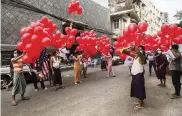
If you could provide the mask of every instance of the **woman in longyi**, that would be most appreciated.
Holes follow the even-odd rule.
[[[129,55],[134,58],[134,59],[131,69],[132,78],[131,87],[131,97],[135,97],[139,99],[139,101],[133,103],[137,106],[133,107],[136,109],[140,109],[144,107],[144,99],[146,99],[145,85],[144,74],[145,71],[143,66],[145,63],[145,50],[144,46],[139,46],[137,49],[134,45],[133,47],[125,48],[120,50],[120,52],[125,54]],[[128,53],[131,51],[136,51],[136,54],[132,54]]]

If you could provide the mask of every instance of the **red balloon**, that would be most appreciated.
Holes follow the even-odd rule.
[[[45,16],[43,16],[40,21],[41,23],[46,24],[48,23],[48,18]]]
[[[157,34],[158,36],[162,38],[163,37],[165,36],[160,30]]]
[[[128,31],[131,33],[135,33],[137,31],[138,27],[135,23],[131,23],[128,27]]]
[[[25,54],[24,56],[23,54],[22,61],[27,64],[32,63],[32,59],[28,54]]]
[[[120,49],[119,48],[115,50],[116,54],[118,54],[119,56],[120,52]]]
[[[156,33],[155,35],[154,33],[152,36],[153,39],[156,39],[157,37]]]
[[[129,34],[129,31],[126,29],[123,30],[123,34],[126,38]]]
[[[172,34],[176,33],[178,30],[178,26],[176,24],[172,24],[171,26],[170,24],[170,30]]]
[[[165,24],[163,24],[161,28],[162,33],[163,33],[167,34],[169,31],[170,30],[169,25]]]
[[[33,28],[29,27],[28,26],[25,30],[25,33],[30,33],[28,34],[32,35],[34,31]]]
[[[25,47],[24,52],[26,52],[26,53],[32,49],[32,44],[27,44]]]
[[[172,40],[177,44],[182,44],[182,36],[179,36],[175,38]]]
[[[31,41],[34,43],[41,42],[40,41],[40,37],[39,36],[34,34],[33,36],[32,34]],[[39,43],[39,44],[40,44],[41,43]]]
[[[77,14],[80,15],[83,13],[82,7],[79,7],[77,10]]]
[[[147,30],[148,26],[149,25],[145,22],[140,22],[138,25],[139,32],[145,32]]]
[[[145,42],[152,43],[154,39],[153,39],[151,35],[145,35]]]
[[[119,55],[120,59],[125,60],[127,56],[128,55],[122,54]]]
[[[23,35],[25,32],[26,27],[25,29],[25,27],[20,30],[20,34]]]
[[[21,41],[26,44],[28,44],[31,40],[31,35],[28,33],[27,33],[23,34],[23,36],[21,37]]]
[[[53,24],[53,30],[56,30],[57,27],[56,24]]]
[[[70,35],[71,35],[75,36],[78,32],[78,30],[77,29],[73,29],[70,31]]]
[[[45,47],[49,46],[51,44],[51,40],[48,38],[43,38],[41,42],[42,46]]]
[[[18,42],[16,46],[17,49],[21,51],[23,51],[25,47],[26,46],[22,43],[24,42]]]
[[[43,33],[43,28],[39,26],[37,27],[35,27],[34,32],[35,34],[39,34],[38,35]]]
[[[119,48],[119,44],[116,40],[113,44],[113,46],[117,48],[118,46]]]
[[[71,27],[66,27],[65,30],[66,34],[70,34],[71,31]]]
[[[180,27],[178,27],[177,35],[182,35],[182,28]]]

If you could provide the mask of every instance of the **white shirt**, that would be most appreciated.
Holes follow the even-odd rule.
[[[132,66],[133,62],[134,59],[132,57],[128,56],[126,57],[128,58],[126,58],[124,63],[126,67],[127,66]]]
[[[54,57],[53,58],[53,67],[57,69],[58,69],[60,65],[59,64],[59,59]]]
[[[143,65],[139,63],[139,58],[136,59],[135,58],[131,69],[131,71],[132,75],[136,75],[143,72],[144,70],[144,69]]]
[[[148,58],[149,61],[154,61],[154,56],[153,55],[149,55]]]

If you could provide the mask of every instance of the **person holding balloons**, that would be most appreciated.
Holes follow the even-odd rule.
[[[145,47],[140,45],[137,49],[135,46],[134,46],[126,48],[121,49],[120,52],[125,54],[129,55],[134,58],[134,59],[131,69],[132,78],[131,87],[131,97],[135,97],[139,99],[139,101],[134,102],[135,106],[134,109],[140,109],[144,107],[144,99],[146,99],[145,84],[144,76],[144,72],[145,72],[144,68],[143,64],[144,65],[146,61],[145,56]],[[130,51],[136,51],[136,54],[130,54]]]
[[[22,101],[23,100],[29,100],[29,98],[24,96],[26,89],[26,82],[25,78],[23,74],[23,59],[22,61],[23,54],[21,54],[21,51],[17,50],[15,51],[14,52],[14,58],[11,59],[12,65],[13,63],[14,73],[13,83],[12,96],[12,100],[13,98],[12,105],[14,106],[18,105],[17,104],[15,97],[17,94],[21,94]]]
[[[79,54],[79,52],[77,52],[75,53],[73,59],[74,57],[74,84],[77,85],[78,83],[82,83],[80,80],[80,71],[81,69],[80,62],[82,58],[82,55]]]

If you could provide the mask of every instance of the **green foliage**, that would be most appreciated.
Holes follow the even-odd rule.
[[[178,11],[177,12],[174,16],[177,20],[182,21],[182,10]]]
[[[182,28],[182,21],[180,21],[178,25],[177,23],[178,26]]]

